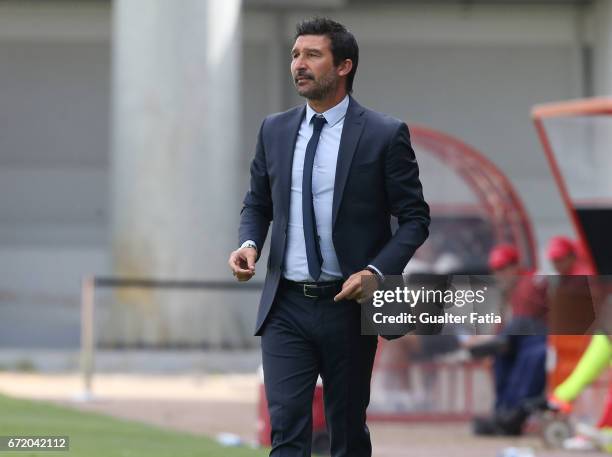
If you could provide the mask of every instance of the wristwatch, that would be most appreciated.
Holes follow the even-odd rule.
[[[257,246],[254,241],[250,240],[246,240],[240,247],[241,248],[254,248],[257,252]]]
[[[384,280],[384,276],[377,268],[372,265],[369,265],[365,267],[365,269],[372,272],[375,276],[379,287],[383,284]]]

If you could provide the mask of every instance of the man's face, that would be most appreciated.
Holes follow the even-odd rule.
[[[326,35],[302,35],[297,38],[291,52],[291,72],[295,86],[299,95],[311,100],[321,100],[325,98],[336,90],[340,81],[340,77],[336,71],[338,67],[334,66],[333,55],[331,49],[331,41]]]
[[[563,257],[553,260],[552,262],[555,269],[560,275],[565,275],[570,273],[576,259],[574,255],[570,254]]]
[[[511,264],[499,269],[493,270],[493,272],[500,288],[503,293],[507,293],[513,288],[517,281],[518,277],[520,273],[520,265],[516,264]]]

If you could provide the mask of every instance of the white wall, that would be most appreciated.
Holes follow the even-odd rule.
[[[0,344],[76,346],[79,336],[78,315],[80,280],[85,272],[106,272],[107,192],[109,85],[109,23],[108,6],[47,3],[1,2],[0,7],[0,101],[0,121],[3,127],[0,137]]]

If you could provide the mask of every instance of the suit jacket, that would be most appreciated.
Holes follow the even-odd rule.
[[[363,107],[350,97],[339,146],[332,207],[332,239],[342,273],[345,278],[371,264],[375,266],[385,275],[399,275],[416,250],[428,237],[429,208],[424,199],[414,152],[411,146],[408,127],[401,121]],[[274,300],[281,277],[286,244],[293,154],[300,125],[305,115],[306,107],[302,105],[289,110],[266,117],[260,128],[255,154],[250,170],[251,175],[250,188],[244,199],[239,230],[239,243],[253,239],[260,253],[272,221],[271,243],[266,276],[258,311],[255,334],[259,335]],[[390,223],[392,215],[398,218],[398,229],[392,234]]]

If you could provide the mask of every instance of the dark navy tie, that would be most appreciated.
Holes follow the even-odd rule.
[[[312,179],[314,159],[322,128],[326,121],[322,115],[315,115],[312,120],[313,124],[313,133],[307,145],[304,160],[302,183],[302,198],[303,224],[309,273],[315,281],[319,279],[323,260],[320,247],[315,218],[312,189]]]

